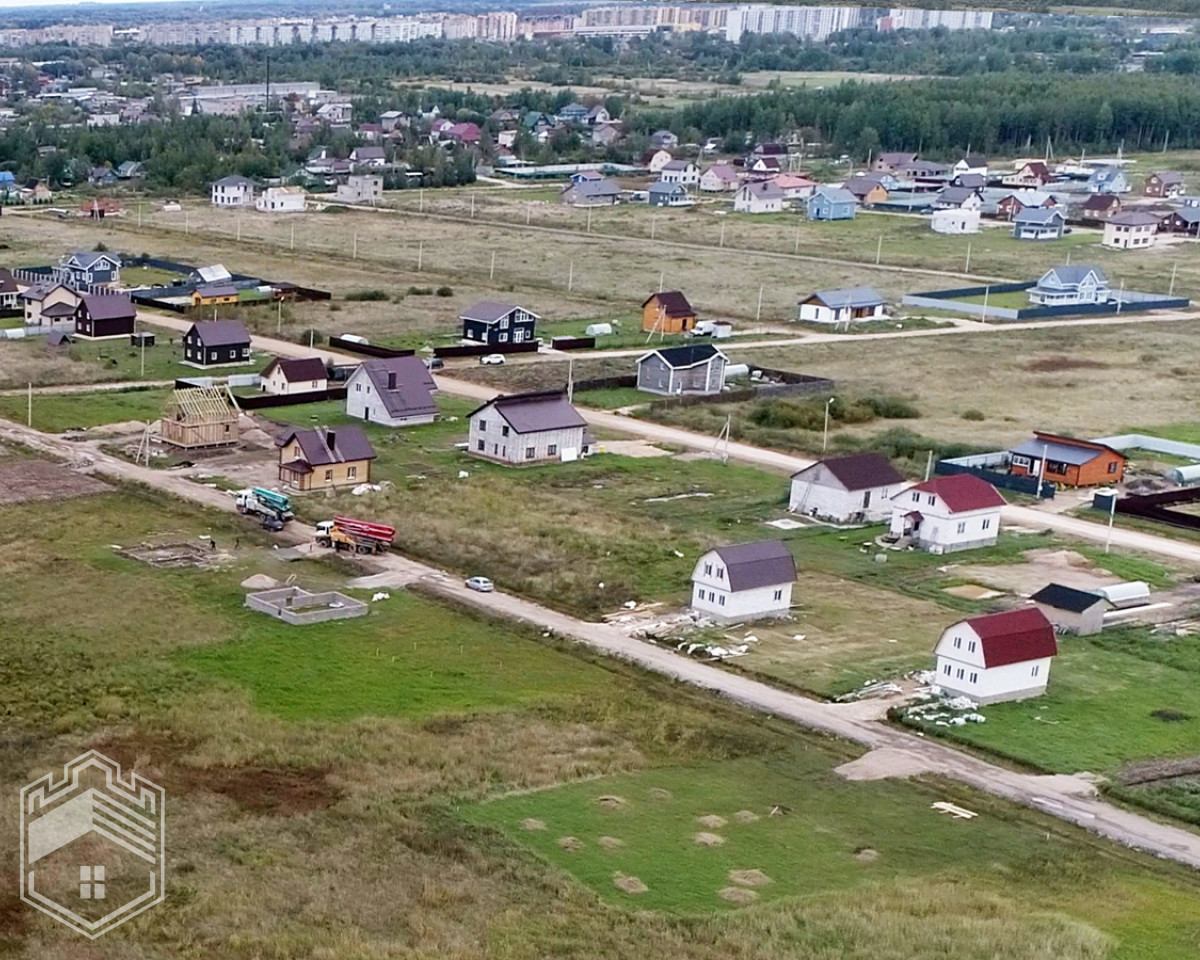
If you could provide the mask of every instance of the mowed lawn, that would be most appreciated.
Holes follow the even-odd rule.
[[[414,716],[494,710],[580,698],[608,679],[605,671],[551,647],[540,645],[500,622],[474,617],[465,612],[397,589],[387,600],[372,603],[368,617],[296,628],[251,611],[237,612],[232,636],[227,642],[182,652],[178,662],[248,691],[256,707],[290,720],[345,720],[360,717]]]

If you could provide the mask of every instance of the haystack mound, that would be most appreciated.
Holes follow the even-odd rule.
[[[760,819],[759,815],[749,810],[741,810],[734,814],[734,819],[740,823],[751,823],[759,820]]]
[[[875,849],[867,847],[857,849],[854,853],[855,859],[861,862],[874,862],[879,858],[879,854]]]
[[[538,831],[546,829],[546,824],[540,820],[532,818],[522,820],[521,825],[524,830],[531,831]]]
[[[727,825],[728,821],[724,818],[717,815],[705,815],[697,818],[698,823],[711,829],[719,829]]]
[[[647,892],[648,888],[639,878],[617,872],[613,874],[613,882],[616,887],[626,893],[635,895]]]
[[[673,794],[668,790],[658,787],[654,787],[647,792],[650,799],[658,801],[665,801],[673,799]]]
[[[728,877],[731,883],[746,887],[755,887],[764,886],[772,882],[771,878],[759,869],[744,869],[740,870],[729,870]]]
[[[613,795],[604,795],[596,798],[596,803],[605,809],[618,809],[626,805],[626,801],[621,797]]]
[[[720,890],[718,894],[721,898],[729,902],[740,904],[744,904],[749,903],[757,899],[757,894],[755,891],[746,889],[741,887],[727,887]]]
[[[557,842],[559,847],[565,851],[570,852],[576,852],[582,849],[584,845],[582,841],[572,836],[560,837]]]
[[[618,838],[610,836],[600,836],[597,843],[604,849],[609,850],[614,850],[619,849],[625,846],[624,842]]]
[[[699,845],[708,846],[717,846],[726,842],[722,836],[708,832],[699,832],[694,835],[694,842]]]

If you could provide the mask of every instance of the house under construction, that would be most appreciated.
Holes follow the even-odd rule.
[[[209,387],[175,388],[160,423],[160,435],[163,442],[187,449],[235,445],[239,438],[239,410],[227,387]]]

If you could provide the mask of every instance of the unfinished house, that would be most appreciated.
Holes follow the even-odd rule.
[[[239,440],[239,411],[225,388],[220,387],[175,388],[161,419],[160,435],[163,442],[185,449],[194,449],[233,445]]]

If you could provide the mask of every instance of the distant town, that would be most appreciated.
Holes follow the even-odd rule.
[[[704,4],[625,4],[587,8],[574,13],[546,14],[493,11],[480,14],[428,12],[407,16],[272,17],[268,18],[159,21],[130,26],[107,24],[56,24],[34,29],[0,29],[0,46],[12,47],[56,43],[106,47],[116,44],[139,44],[163,46],[226,43],[238,46],[272,46],[335,42],[370,43],[405,43],[424,38],[471,39],[502,42],[552,37],[636,37],[658,32],[708,32],[737,43],[744,34],[784,34],[822,42],[836,32],[851,29],[871,29],[882,32],[906,29],[988,30],[993,27],[994,13],[986,10],[933,10],[847,6],[785,6],[766,4],[723,6]]]

